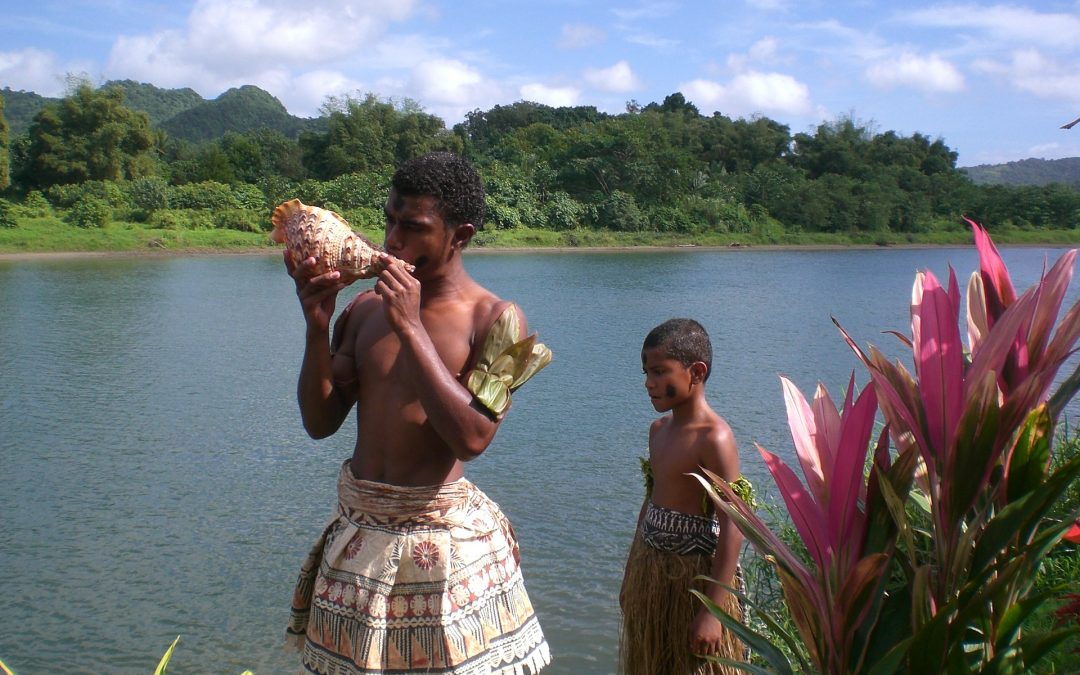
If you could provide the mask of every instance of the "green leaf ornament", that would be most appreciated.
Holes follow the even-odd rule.
[[[538,342],[535,333],[521,340],[515,340],[521,331],[517,313],[510,304],[492,326],[482,347],[476,367],[467,375],[466,386],[476,399],[497,417],[501,417],[509,407],[512,393],[552,361],[552,353],[546,346]]]

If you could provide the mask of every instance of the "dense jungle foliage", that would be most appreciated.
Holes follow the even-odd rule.
[[[359,228],[379,226],[387,182],[396,163],[421,152],[444,149],[464,153],[480,167],[488,188],[488,229],[564,233],[572,232],[667,233],[685,239],[727,237],[733,242],[796,243],[831,234],[869,243],[933,241],[936,235],[964,232],[961,214],[986,224],[991,231],[1036,232],[1075,230],[1080,219],[1080,193],[1064,183],[1017,186],[978,184],[956,167],[957,154],[940,139],[878,130],[849,116],[798,133],[769,118],[733,119],[719,113],[704,115],[679,92],[645,106],[631,100],[622,114],[607,114],[589,106],[557,108],[525,101],[472,112],[451,129],[412,100],[384,100],[375,96],[328,98],[316,120],[291,117],[276,99],[254,86],[231,90],[214,101],[201,101],[191,90],[165,90],[130,82],[113,82],[96,88],[85,82],[72,82],[68,96],[40,104],[24,132],[0,123],[0,230],[51,218],[87,228],[122,221],[160,230],[231,229],[256,232],[266,229],[268,208],[291,197],[339,211]],[[0,99],[17,97],[23,115],[28,101],[5,89]]]

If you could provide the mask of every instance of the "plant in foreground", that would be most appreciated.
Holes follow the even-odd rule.
[[[1080,387],[1080,367],[1050,393],[1056,375],[1080,336],[1080,302],[1057,321],[1077,251],[1065,253],[1035,285],[1018,297],[1001,257],[984,229],[970,220],[981,265],[967,285],[967,349],[960,334],[960,291],[953,270],[944,288],[930,271],[917,273],[912,294],[910,335],[897,335],[910,350],[914,373],[871,346],[865,353],[841,327],[841,334],[869,372],[871,383],[852,404],[853,377],[842,412],[837,412],[821,386],[811,408],[791,383],[784,380],[788,417],[806,488],[781,460],[759,447],[813,563],[805,565],[721,482],[714,490],[702,479],[719,507],[735,521],[749,541],[775,565],[798,636],[779,634],[820,673],[966,672],[997,673],[1024,671],[1080,629],[1075,625],[1027,635],[1019,631],[1023,621],[1058,591],[1032,592],[1040,561],[1066,534],[1079,512],[1064,520],[1046,516],[1080,473],[1080,457],[1052,467],[1049,460],[1054,430],[1062,410]],[[778,672],[792,672],[792,666],[778,649],[725,616],[726,621]],[[862,471],[877,403],[885,423],[865,486]],[[928,525],[925,532],[907,514],[911,504],[924,504]]]

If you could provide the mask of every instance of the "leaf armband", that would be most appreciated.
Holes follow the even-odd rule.
[[[475,368],[469,372],[465,385],[475,398],[497,417],[501,417],[510,405],[512,393],[540,370],[549,364],[552,358],[551,352],[543,343],[538,343],[536,333],[521,340],[515,340],[520,333],[520,326],[517,314],[512,305],[508,305],[492,326],[483,345]]]

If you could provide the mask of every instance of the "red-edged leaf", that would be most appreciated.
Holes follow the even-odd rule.
[[[841,434],[841,418],[836,407],[824,386],[819,383],[816,388],[812,406],[814,414],[816,430],[815,443],[819,453],[823,475],[826,479],[826,487],[828,488],[828,477],[832,474],[834,464],[836,460],[835,454]],[[854,379],[854,373],[852,373],[852,384]]]
[[[772,475],[783,498],[795,527],[819,569],[827,569],[831,558],[831,549],[829,545],[825,519],[821,507],[816,503],[791,469],[782,460],[759,445],[755,444],[767,467]]]
[[[773,556],[777,560],[777,564],[786,568],[804,583],[813,585],[813,575],[785,544],[774,534],[749,505],[739,498],[724,479],[702,467],[701,472],[705,475],[691,474],[703,487],[717,506],[732,518],[740,530],[763,555]],[[717,494],[718,490],[722,497]]]
[[[1038,364],[1047,345],[1062,303],[1071,280],[1076,252],[1075,248],[1061,256],[1039,283],[1040,290],[1036,309],[1033,314],[1027,337],[1027,345],[1030,364]]]
[[[963,411],[963,348],[958,325],[959,307],[950,293],[941,288],[933,274],[925,273],[922,301],[916,312],[921,320],[920,340],[916,342],[915,363],[926,418],[928,438],[937,457],[943,458],[952,444],[955,427]],[[954,277],[950,286],[955,284]]]
[[[982,277],[975,271],[970,277],[967,289],[967,308],[968,346],[972,356],[979,348],[983,337],[988,333],[989,329]]]
[[[979,350],[973,356],[966,378],[967,382],[979,382],[989,370],[999,375],[1003,372],[1006,359],[1014,345],[1020,328],[1028,323],[1034,307],[1034,289],[1029,289],[1007,308],[992,326],[989,332],[983,339]]]
[[[995,246],[987,233],[980,225],[965,217],[965,219],[973,229],[976,248],[979,254],[981,275],[984,281],[989,324],[991,328],[1003,311],[1015,301],[1016,294],[1007,269]]]
[[[837,597],[839,604],[838,619],[845,628],[844,646],[850,651],[856,632],[863,623],[868,613],[880,594],[876,592],[886,570],[889,559],[887,554],[879,553],[862,558],[856,563],[843,582]]]
[[[1068,310],[1068,311],[1059,323],[1053,336],[1047,348],[1043,353],[1040,360],[1040,364],[1056,364],[1055,369],[1070,356],[1077,339],[1080,338],[1080,300]]]
[[[781,380],[790,431],[794,444],[795,451],[808,485],[815,498],[821,503],[827,503],[828,487],[825,481],[825,475],[818,447],[817,428],[813,411],[798,388],[788,379],[781,376]]]
[[[865,524],[864,513],[859,506],[865,502],[865,489],[863,481],[863,472],[873,430],[877,408],[877,400],[873,386],[864,388],[855,404],[846,410],[843,418],[842,437],[838,447],[835,470],[829,480],[831,485],[828,513],[831,540],[848,553],[847,561],[860,558]]]

